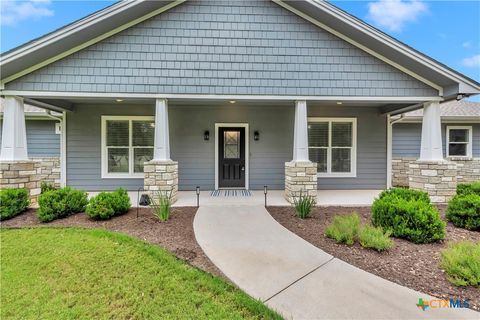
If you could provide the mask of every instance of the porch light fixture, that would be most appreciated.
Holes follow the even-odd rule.
[[[343,103],[344,102],[338,101],[337,100],[337,105],[342,105]]]
[[[257,141],[259,140],[259,131],[254,131],[254,140]]]
[[[229,100],[230,104],[234,104],[237,102],[234,100],[230,100],[230,102]]]
[[[123,99],[116,99],[116,102],[123,102]]]
[[[209,131],[207,130],[205,131],[204,132],[204,140],[207,141],[208,141],[210,136],[209,135]]]

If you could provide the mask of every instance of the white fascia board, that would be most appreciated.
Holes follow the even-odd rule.
[[[379,97],[371,96],[318,96],[262,95],[225,95],[203,94],[163,94],[133,93],[105,93],[83,92],[64,92],[42,91],[36,91],[0,90],[0,94],[5,95],[11,95],[36,98],[106,98],[115,99],[119,98],[126,99],[183,99],[216,100],[287,100],[295,101],[299,100],[316,101],[368,102],[387,103],[395,102],[406,103],[414,103],[430,101],[443,101],[443,98],[438,96],[410,96],[406,97],[392,96],[383,96]]]
[[[469,79],[465,78],[454,72],[442,66],[432,59],[427,57],[403,44],[393,38],[386,35],[372,27],[366,24],[361,22],[353,17],[325,1],[315,0],[305,0],[308,2],[323,10],[326,10],[334,13],[335,17],[343,21],[343,22],[360,31],[367,34],[377,40],[400,52],[410,58],[451,79],[458,82],[458,81],[466,83],[480,92],[480,86],[474,83]],[[281,0],[273,0],[277,2]]]

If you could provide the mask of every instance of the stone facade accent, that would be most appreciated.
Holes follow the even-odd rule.
[[[457,167],[456,163],[448,161],[414,161],[409,164],[409,188],[425,191],[429,194],[431,201],[435,203],[446,203],[449,199],[455,195],[457,184]]]
[[[59,157],[46,157],[42,158],[35,158],[25,161],[2,161],[0,164],[0,189],[9,188],[25,188],[29,191],[31,206],[36,206],[38,196],[41,190],[41,183],[44,182],[60,187],[60,161]]]
[[[317,198],[317,163],[311,162],[285,162],[285,196],[286,200],[293,204],[294,198],[298,197],[302,194],[311,196]]]
[[[448,161],[452,162],[457,164],[457,173],[456,175],[457,179],[457,183],[466,183],[474,181],[480,181],[480,158],[448,158]],[[408,187],[409,185],[408,175],[410,163],[416,162],[416,158],[406,157],[392,159],[392,186],[397,187]]]
[[[152,160],[144,163],[144,189],[152,196],[157,192],[171,192],[172,202],[173,203],[177,200],[178,192],[178,162],[174,161],[160,161]]]
[[[457,164],[457,183],[466,183],[476,181],[480,181],[480,158],[467,159],[455,158],[450,159]]]
[[[408,177],[409,167],[410,163],[416,162],[416,158],[409,158],[406,157],[402,158],[392,158],[392,186],[397,187],[409,187],[409,181]]]

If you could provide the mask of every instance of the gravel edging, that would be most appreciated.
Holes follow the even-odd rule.
[[[177,208],[172,208],[172,214],[169,220],[165,222],[161,222],[155,217],[149,208],[140,208],[138,211],[139,215],[137,219],[137,208],[131,208],[126,214],[104,221],[94,221],[89,219],[85,214],[81,213],[72,215],[63,219],[55,220],[49,223],[40,223],[37,218],[35,209],[29,209],[25,212],[11,219],[0,222],[1,228],[41,227],[44,226],[96,228],[102,228],[114,231],[125,233],[136,238],[158,245],[166,249],[180,259],[191,265],[214,275],[227,279],[223,274],[209,259],[205,254],[196,241],[193,228],[193,222],[197,209],[196,207],[179,207]]]
[[[445,248],[448,242],[464,240],[480,241],[480,232],[471,231],[454,227],[451,223],[447,223],[447,232],[446,239],[437,243],[418,245],[405,240],[394,238],[395,247],[387,252],[381,253],[363,248],[357,243],[351,246],[336,244],[335,241],[324,236],[324,228],[333,221],[333,216],[337,214],[349,214],[357,211],[363,223],[371,222],[370,207],[316,207],[313,211],[312,216],[308,219],[303,220],[296,217],[292,207],[268,207],[267,209],[274,219],[286,228],[317,247],[338,258],[364,270],[403,286],[441,298],[470,299],[470,305],[472,309],[480,311],[480,289],[472,287],[457,287],[447,281],[446,276],[439,266],[440,258],[440,250]],[[443,214],[445,210],[445,206],[439,208]]]

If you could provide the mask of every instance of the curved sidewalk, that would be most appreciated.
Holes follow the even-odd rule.
[[[428,309],[424,312],[416,306],[420,297],[425,300],[434,299],[429,296],[396,284],[359,269],[329,255],[287,230],[273,219],[263,206],[233,205],[224,206],[201,206],[195,216],[194,225],[195,236],[199,244],[210,259],[229,279],[253,297],[261,300],[287,318],[302,319],[480,319],[480,313],[465,309]],[[419,281],[428,281],[428,279],[419,279]]]

